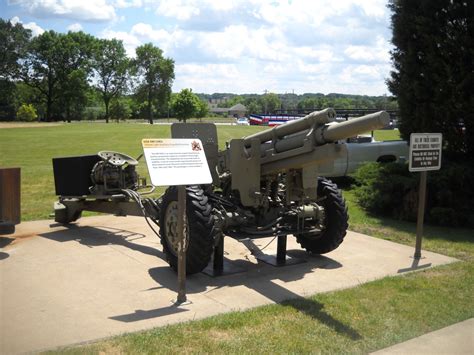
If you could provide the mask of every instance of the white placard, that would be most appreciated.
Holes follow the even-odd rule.
[[[413,172],[420,171],[439,170],[441,165],[442,137],[442,133],[412,133],[410,136],[409,171]]]
[[[143,139],[142,144],[151,181],[154,186],[192,185],[201,184],[210,184],[212,179],[203,148],[202,142],[198,139]]]

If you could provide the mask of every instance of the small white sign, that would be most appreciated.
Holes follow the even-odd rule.
[[[143,139],[142,144],[151,181],[154,186],[192,185],[199,184],[208,184],[212,182],[212,179],[203,148],[202,142],[198,139]]]
[[[409,171],[413,172],[420,171],[439,170],[441,166],[442,137],[442,133],[412,133],[410,136]]]

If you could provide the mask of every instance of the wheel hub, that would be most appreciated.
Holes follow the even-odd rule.
[[[177,255],[179,250],[179,242],[178,219],[178,205],[177,201],[173,201],[169,203],[166,209],[165,218],[165,230],[164,237],[171,252],[175,255]],[[189,238],[188,233],[188,226],[187,219],[185,216],[184,233],[185,237],[184,241],[184,245],[185,251],[187,248]]]

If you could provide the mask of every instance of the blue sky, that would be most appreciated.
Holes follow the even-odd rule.
[[[307,92],[338,93],[369,95],[389,94],[385,83],[390,71],[390,13],[386,6],[387,0],[193,0],[2,0],[0,11],[2,18],[20,22],[36,35],[50,29],[60,32],[81,30],[101,38],[117,38],[123,41],[129,55],[133,56],[135,47],[144,43],[151,42],[161,48],[167,56],[175,60],[175,80],[172,91],[178,91],[183,88],[192,88],[194,92],[262,93],[266,90],[277,93],[293,92],[300,94]]]

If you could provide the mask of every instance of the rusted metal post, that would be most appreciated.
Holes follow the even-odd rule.
[[[425,208],[426,193],[427,177],[427,171],[421,171],[420,174],[419,195],[418,210],[417,220],[416,237],[416,241],[414,259],[421,259],[421,248],[422,244],[423,228]]]
[[[21,221],[21,172],[20,168],[0,168],[0,234],[7,234],[14,233],[15,229],[15,224],[19,224]]]
[[[186,242],[185,240],[186,236],[185,232],[186,220],[186,186],[178,186],[178,222],[177,224],[179,240],[178,253],[178,289],[177,304],[181,304],[187,302],[186,291],[186,247]]]

